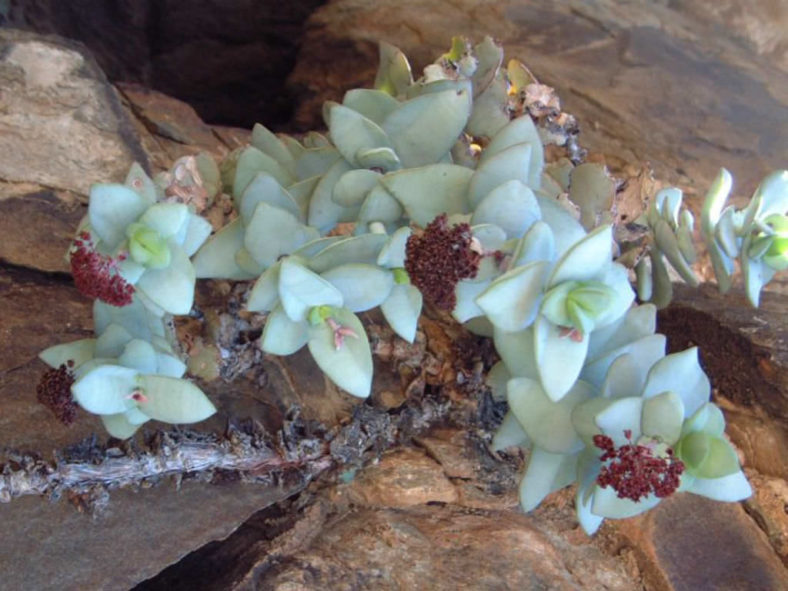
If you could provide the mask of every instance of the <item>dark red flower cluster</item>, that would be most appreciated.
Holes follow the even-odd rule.
[[[461,280],[476,277],[482,254],[471,248],[473,238],[470,227],[466,222],[449,227],[446,214],[441,214],[434,219],[420,235],[412,234],[407,241],[405,267],[411,281],[421,292],[424,297],[432,302],[436,307],[447,310],[453,310],[456,304],[455,286]]]
[[[43,374],[36,390],[38,402],[49,408],[60,421],[66,425],[72,424],[76,418],[78,407],[71,394],[71,387],[75,380],[72,372],[73,360],[66,364],[62,364],[57,368],[51,368]]]
[[[135,290],[133,285],[129,284],[118,272],[118,263],[126,258],[122,255],[117,258],[108,257],[97,252],[88,232],[81,232],[75,240],[70,255],[71,270],[74,281],[79,291],[88,297],[100,300],[111,305],[122,307],[132,303],[132,297]]]
[[[652,493],[661,499],[675,492],[680,483],[680,476],[685,468],[684,464],[674,456],[673,449],[667,448],[667,457],[656,457],[648,446],[631,444],[631,432],[626,430],[625,435],[630,442],[616,449],[611,438],[605,435],[595,435],[593,439],[594,445],[605,452],[599,457],[602,462],[611,461],[603,466],[597,479],[597,483],[604,488],[610,486],[617,491],[618,498],[626,498],[636,502]]]

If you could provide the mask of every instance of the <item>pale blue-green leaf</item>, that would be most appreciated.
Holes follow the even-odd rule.
[[[663,252],[672,266],[679,274],[685,282],[694,287],[700,284],[689,263],[685,259],[679,247],[677,238],[668,223],[663,220],[658,220],[654,228],[654,234],[657,247]]]
[[[474,212],[471,221],[472,225],[487,223],[495,224],[504,230],[508,238],[519,238],[530,228],[532,224],[541,218],[541,213],[537,202],[532,190],[520,181],[514,180],[503,183],[494,189],[479,203]]]
[[[625,353],[616,358],[611,364],[600,390],[601,395],[606,398],[618,398],[641,394],[650,366],[646,366],[640,362],[630,353]]]
[[[546,271],[547,263],[537,261],[524,266],[515,268],[496,279],[476,299],[477,305],[483,310],[490,321],[497,327],[504,331],[512,332],[524,329],[534,321],[539,308]]]
[[[559,403],[551,400],[537,381],[526,378],[514,378],[507,383],[507,398],[511,410],[524,430],[535,445],[549,452],[560,454],[572,454],[582,449],[583,444],[572,426],[571,413],[574,406],[593,396],[593,391],[586,383],[578,382]]]
[[[734,220],[735,216],[735,208],[731,207],[725,209],[719,220],[715,229],[715,236],[724,253],[734,259],[739,253],[739,240],[736,233],[736,229]]]
[[[312,307],[324,305],[331,306],[342,306],[343,300],[341,292],[330,283],[298,262],[289,257],[282,260],[279,279],[279,297],[287,315],[294,321],[303,321]]]
[[[320,368],[336,385],[357,397],[366,398],[370,394],[373,370],[371,353],[366,333],[359,319],[346,309],[339,309],[333,316],[334,321],[342,327],[353,331],[356,336],[344,336],[340,348],[336,349],[334,332],[327,322],[316,326],[310,326],[308,345],[310,352]]]
[[[538,132],[530,116],[526,114],[514,119],[499,131],[483,151],[480,160],[480,164],[494,156],[513,146],[524,143],[533,147],[529,164],[527,185],[534,190],[539,189],[541,184],[541,177],[544,161],[544,148]]]
[[[697,347],[693,347],[680,352],[671,354],[657,361],[649,372],[643,392],[643,397],[648,398],[666,391],[671,391],[679,395],[684,405],[686,418],[692,415],[703,405],[709,401],[711,391],[709,379],[699,364]]]
[[[608,325],[593,332],[589,346],[588,358],[590,362],[608,353],[647,336],[654,334],[656,327],[656,306],[649,304],[642,304],[628,309],[625,315]]]
[[[465,128],[466,133],[474,137],[485,137],[492,138],[509,123],[510,119],[507,106],[507,86],[502,77],[493,81],[482,94],[475,98],[472,111]]]
[[[94,301],[93,310],[94,330],[97,335],[102,334],[112,324],[117,324],[123,327],[133,337],[149,341],[155,336],[164,337],[166,332],[164,323],[162,319],[150,313],[135,296],[131,304],[121,307],[112,306],[98,300]]]
[[[388,268],[403,268],[405,264],[405,254],[407,241],[411,235],[412,231],[409,227],[404,226],[393,233],[383,247],[376,261],[378,265]]]
[[[145,341],[139,339],[135,339],[127,343],[122,353],[118,358],[118,364],[131,368],[143,374],[155,374],[158,368],[157,355],[152,345]]]
[[[310,131],[302,138],[302,142],[305,148],[310,149],[326,147],[331,145],[329,139],[322,133],[314,131]]]
[[[355,220],[355,216],[358,212],[358,208],[346,208],[335,203],[332,198],[334,187],[342,175],[351,169],[351,165],[343,159],[336,162],[325,174],[319,182],[315,189],[309,204],[308,219],[309,225],[318,229],[322,234],[331,230],[338,222]]]
[[[358,151],[355,156],[358,166],[369,169],[379,169],[385,172],[389,172],[399,170],[402,166],[400,159],[394,151],[386,146],[379,148],[372,148]]]
[[[683,196],[681,189],[673,187],[669,187],[658,192],[655,198],[655,204],[663,220],[671,225],[671,227],[677,227],[679,222],[679,214],[681,207]]]
[[[322,177],[341,157],[339,152],[334,146],[324,146],[305,150],[296,162],[296,177],[301,181],[316,177]]]
[[[684,423],[682,429],[682,435],[696,431],[702,431],[713,437],[718,437],[722,436],[725,428],[725,420],[721,410],[714,403],[708,402],[703,405],[689,418]]]
[[[413,82],[410,65],[404,53],[396,47],[384,41],[379,43],[379,65],[374,84],[374,88],[394,96],[404,93]]]
[[[247,231],[257,207],[261,203],[266,203],[271,206],[276,207],[289,213],[300,222],[304,221],[303,212],[295,200],[279,183],[273,176],[266,172],[262,172],[255,175],[241,196],[240,201],[239,213],[244,223],[247,227]]]
[[[125,180],[125,185],[139,194],[149,205],[153,205],[158,199],[158,193],[157,188],[152,179],[148,176],[139,163],[134,162],[130,168]]]
[[[377,221],[385,223],[395,222],[403,217],[405,210],[395,198],[384,188],[380,185],[376,185],[370,192],[363,203],[359,213],[358,224],[366,224]]]
[[[144,273],[148,269],[143,265],[138,263],[130,257],[127,257],[119,263],[117,270],[119,275],[127,282],[132,285],[134,285]],[[123,242],[120,249],[127,248],[129,242]]]
[[[308,261],[309,267],[317,273],[322,273],[337,266],[350,263],[356,263],[375,264],[380,253],[387,240],[386,234],[370,234],[343,238],[328,246]]]
[[[186,230],[181,246],[186,255],[192,257],[205,242],[211,234],[213,230],[211,224],[204,218],[196,214],[190,213],[188,219]]]
[[[773,214],[780,214],[785,215],[788,210],[788,170],[779,170],[771,173],[762,181],[756,190],[753,199],[762,199],[762,204],[757,217],[764,219]]]
[[[278,305],[267,318],[261,340],[261,349],[268,353],[276,355],[290,355],[301,349],[308,341],[308,325],[306,320],[295,322],[288,317],[281,305]]]
[[[593,442],[593,438],[601,432],[600,428],[596,422],[596,417],[614,403],[614,399],[599,397],[593,397],[577,405],[572,409],[571,416],[572,425],[578,435],[584,442],[587,447],[591,449],[597,449]]]
[[[480,308],[476,302],[476,298],[489,286],[491,280],[479,281],[473,281],[463,280],[458,282],[455,288],[456,304],[452,311],[452,315],[458,322],[463,323],[473,318],[484,315],[484,311]]]
[[[123,415],[124,415],[129,424],[138,426],[150,420],[150,418],[136,407],[132,407],[127,410]]]
[[[648,511],[657,505],[661,499],[653,494],[651,494],[637,502],[631,500],[626,498],[618,498],[617,493],[612,487],[604,488],[597,485],[593,494],[593,499],[591,505],[591,511],[598,516],[605,518],[609,518],[622,519],[632,517]]]
[[[130,423],[123,412],[115,414],[102,415],[101,418],[103,424],[109,435],[118,439],[126,439],[130,437],[139,429],[140,425]]]
[[[560,400],[573,386],[580,374],[587,352],[589,340],[588,335],[582,335],[581,339],[577,341],[564,334],[562,328],[555,325],[542,316],[538,316],[534,326],[534,351],[541,382],[547,395],[554,401]]]
[[[126,227],[137,220],[151,205],[148,199],[128,187],[117,184],[96,184],[91,187],[88,213],[91,227],[108,249],[112,250],[122,241],[126,238],[125,233]]]
[[[381,305],[381,311],[392,329],[402,338],[411,343],[414,341],[422,305],[422,294],[414,285],[394,284],[388,297]]]
[[[339,235],[335,236],[321,237],[307,242],[292,253],[304,259],[310,259],[329,246],[339,241],[347,239],[347,236]]]
[[[541,176],[541,185],[535,192],[536,195],[548,199],[558,199],[564,191],[558,181],[544,171]]]
[[[761,260],[756,260],[751,258],[745,254],[749,251],[750,243],[749,235],[745,240],[742,247],[742,255],[739,260],[740,260],[745,292],[749,301],[756,309],[759,305],[760,292],[763,286],[767,284],[774,275],[776,271],[767,265]]]
[[[139,291],[168,313],[178,315],[188,314],[192,306],[196,279],[195,271],[189,258],[179,246],[170,243],[171,259],[169,267],[161,269],[150,269],[141,277],[136,286]]]
[[[383,303],[389,295],[394,284],[392,272],[374,265],[359,263],[348,263],[325,271],[321,275],[341,292],[343,299],[343,307],[353,312],[362,312],[376,307]]]
[[[162,375],[176,378],[180,378],[185,374],[187,367],[185,363],[172,355],[156,352],[156,360],[157,368],[155,373]]]
[[[586,233],[582,226],[558,201],[546,199],[542,197],[537,197],[541,212],[541,219],[550,227],[553,232],[555,247],[555,257],[561,257],[574,245],[584,237]]]
[[[251,144],[258,149],[275,160],[292,174],[295,174],[295,159],[289,148],[273,133],[261,124],[256,123],[252,130]]]
[[[577,455],[557,454],[548,452],[535,446],[531,453],[525,475],[519,484],[519,499],[523,510],[527,512],[536,508],[547,495],[568,485],[574,481],[577,462]]]
[[[138,221],[153,229],[165,239],[171,238],[178,234],[187,222],[189,213],[187,205],[180,203],[157,203],[147,209]]]
[[[522,143],[507,148],[479,164],[469,184],[468,191],[468,202],[472,208],[476,208],[487,195],[495,188],[508,181],[518,180],[524,184],[529,185],[529,172],[532,155],[532,146],[526,143]]]
[[[710,479],[698,478],[694,478],[686,489],[688,491],[714,500],[726,502],[735,502],[743,500],[752,495],[752,489],[743,472],[740,471],[723,477]]]
[[[481,43],[475,45],[473,51],[478,60],[477,66],[472,75],[472,79],[474,91],[474,97],[482,94],[497,77],[504,56],[503,47],[499,44],[495,42],[493,38],[487,35]]]
[[[290,152],[296,161],[302,155],[305,150],[304,146],[300,142],[294,138],[288,135],[282,134],[280,137],[280,139]]]
[[[243,150],[237,161],[235,176],[233,182],[232,194],[235,199],[239,198],[250,183],[258,173],[265,172],[273,176],[281,186],[287,186],[293,183],[297,179],[288,170],[272,158],[253,146],[249,146]]]
[[[466,90],[448,90],[441,92],[428,94],[406,101],[386,117],[382,125],[383,130],[387,133],[404,167],[409,168],[432,164],[440,160],[451,148],[464,128],[470,114],[471,104],[470,93]]]
[[[129,397],[139,385],[140,374],[133,369],[116,365],[102,365],[93,369],[78,379],[72,386],[71,390],[75,400],[86,410],[94,414],[111,414],[122,413],[133,405]]]
[[[359,151],[364,151],[383,147],[393,148],[391,141],[384,130],[377,124],[350,108],[335,103],[330,109],[328,126],[332,141],[344,158],[349,162],[357,164],[356,155]]]
[[[712,240],[714,227],[718,221],[731,189],[732,185],[732,177],[726,169],[722,168],[713,182],[706,195],[701,215],[701,228],[707,243]]]
[[[606,309],[600,313],[594,319],[594,331],[611,324],[625,315],[634,301],[635,295],[630,282],[627,268],[618,263],[612,263],[606,270],[599,280],[607,286],[612,288],[612,297]]]
[[[581,281],[595,279],[604,273],[611,262],[613,240],[612,235],[612,226],[605,225],[593,230],[568,250],[564,256],[560,259],[548,281],[548,288],[564,281],[571,280]]]
[[[279,281],[281,262],[276,262],[262,273],[255,283],[249,295],[246,306],[249,311],[256,312],[264,312],[273,310],[277,305],[279,301]]]
[[[169,423],[192,423],[202,421],[215,413],[216,409],[204,393],[194,384],[186,380],[162,376],[141,376],[141,383],[145,400],[137,403],[138,409],[153,419]]]
[[[371,89],[354,89],[345,93],[342,103],[345,106],[359,113],[368,119],[380,125],[385,118],[394,110],[398,107],[400,103],[388,93],[379,90]]]
[[[506,400],[507,395],[506,388],[507,382],[513,377],[506,367],[504,361],[498,361],[492,366],[485,379],[485,384],[490,387],[493,400],[500,401]]]
[[[236,253],[234,257],[235,262],[241,270],[253,277],[258,276],[264,271],[266,267],[258,262],[253,256],[245,247],[241,247]]]
[[[201,278],[218,278],[240,280],[252,279],[253,277],[238,266],[235,261],[235,254],[243,245],[245,231],[241,218],[236,218],[221,229],[205,243],[195,255],[193,261],[196,277]]]
[[[547,291],[540,305],[539,312],[552,323],[559,326],[568,327],[573,326],[573,321],[569,314],[567,307],[567,298],[570,292],[577,287],[576,282],[567,281]],[[581,327],[574,327],[579,329]]]
[[[346,207],[360,205],[364,200],[369,192],[378,184],[378,180],[382,175],[378,172],[371,170],[363,169],[349,170],[341,176],[334,187],[332,197],[335,203]]]
[[[444,78],[427,82],[425,81],[418,81],[408,88],[405,96],[406,100],[412,99],[422,95],[432,94],[449,91],[459,92],[464,91],[469,92],[473,89],[470,81],[466,79],[452,79]]]
[[[676,232],[676,236],[680,252],[686,261],[690,264],[694,264],[697,260],[697,253],[695,249],[692,229],[686,225],[680,225]],[[682,212],[689,214],[689,211],[685,210]]]
[[[495,348],[509,372],[515,377],[524,377],[539,381],[539,377],[534,349],[533,327],[531,327],[523,331],[510,332],[494,329],[494,340]]]
[[[650,301],[653,295],[653,283],[651,266],[648,257],[642,257],[635,266],[637,292],[638,298],[642,301]]]
[[[595,423],[603,433],[612,439],[617,448],[632,441],[636,442],[641,435],[641,420],[644,404],[644,399],[637,396],[630,396],[613,400],[602,410],[595,415]],[[627,433],[631,436],[626,437]]]
[[[61,365],[72,361],[75,368],[78,367],[95,356],[96,343],[96,339],[91,338],[89,339],[83,339],[50,347],[39,353],[39,358],[53,368],[57,368]]]
[[[656,438],[670,446],[674,445],[680,436],[684,419],[684,406],[679,396],[674,392],[667,391],[644,401],[641,422],[641,430],[644,435]]]
[[[133,335],[122,325],[113,323],[107,326],[101,334],[97,338],[95,344],[94,356],[102,358],[116,358],[121,354],[127,343],[133,339]]]
[[[660,334],[652,334],[627,343],[618,348],[605,351],[593,359],[588,357],[581,373],[581,378],[601,387],[612,364],[619,356],[627,353],[631,354],[638,364],[641,371],[648,371],[655,362],[664,356],[665,352],[666,340],[665,336]]]
[[[289,212],[266,203],[260,203],[255,210],[254,214],[246,229],[244,240],[244,245],[251,255],[262,267],[266,268],[273,264],[283,255],[289,254],[305,243],[318,238],[318,234],[314,229],[304,225],[294,216]]]
[[[555,245],[553,233],[549,226],[541,221],[536,221],[518,242],[513,253],[510,268],[522,266],[535,261],[545,261],[551,268],[555,255]]]
[[[96,357],[86,361],[81,365],[73,370],[75,379],[78,380],[92,371],[97,368],[106,365],[117,365],[117,360],[114,358],[104,358]]]
[[[596,487],[596,481],[600,468],[600,463],[597,457],[589,450],[584,450],[580,455],[578,461],[578,485],[575,497],[575,504],[577,519],[583,529],[589,536],[594,534],[605,519],[591,512],[591,504],[593,500],[593,492]]]
[[[496,431],[493,438],[491,446],[493,451],[499,451],[504,450],[510,447],[519,446],[525,447],[531,442],[512,412],[508,411],[505,415],[501,424]]]
[[[445,164],[434,164],[427,166],[399,171],[385,175],[380,182],[403,206],[408,216],[419,225],[426,227],[434,218],[443,213],[450,215],[470,212],[465,196],[468,184],[474,171],[461,166]]]
[[[498,226],[490,223],[486,223],[472,226],[471,230],[474,238],[478,240],[485,252],[493,252],[501,249],[506,241],[507,236],[504,230]],[[452,223],[450,219],[450,224]]]
[[[314,176],[297,182],[287,187],[287,191],[290,195],[297,203],[301,212],[301,219],[305,221],[308,211],[309,203],[316,187],[320,180],[321,176]]]

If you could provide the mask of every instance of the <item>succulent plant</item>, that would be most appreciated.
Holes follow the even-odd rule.
[[[623,517],[644,511],[679,489],[723,500],[739,500],[751,492],[725,435],[722,414],[709,400],[710,386],[693,350],[665,356],[665,336],[656,333],[656,306],[666,306],[672,295],[667,263],[694,286],[694,223],[677,188],[660,191],[641,220],[647,229],[647,257],[636,266],[639,297],[654,304],[636,305],[627,267],[617,261],[612,212],[617,185],[601,164],[580,163],[570,116],[561,113],[558,98],[515,59],[504,66],[502,48],[488,38],[477,46],[457,37],[450,48],[415,81],[407,58],[394,46],[382,43],[374,89],[353,89],[323,109],[328,134],[312,132],[298,139],[255,125],[251,145],[232,152],[218,168],[203,158],[183,159],[154,182],[135,166],[125,185],[99,185],[92,190],[89,214],[71,252],[76,282],[103,302],[95,306],[96,338],[54,347],[41,355],[52,367],[50,405],[65,416],[71,411],[61,394],[66,387],[81,406],[102,416],[110,433],[127,437],[148,418],[179,422],[198,421],[214,411],[198,388],[181,379],[185,367],[172,350],[166,315],[190,312],[195,277],[255,281],[248,293],[247,310],[267,314],[259,346],[269,354],[289,355],[306,346],[319,367],[339,387],[361,399],[371,394],[373,366],[369,342],[359,314],[377,307],[400,338],[413,342],[424,301],[445,310],[474,333],[492,337],[501,360],[488,374],[494,397],[508,400],[510,410],[492,441],[496,450],[516,445],[531,449],[519,496],[525,510],[535,508],[550,491],[578,482],[577,515],[586,531],[593,532],[605,517]],[[723,209],[731,178],[724,170],[707,196],[700,227],[723,290],[729,288],[734,259],[739,257],[751,302],[774,273],[788,267],[788,171],[768,176],[745,210]],[[206,241],[212,228],[192,209],[210,202],[221,188],[232,196],[235,217]],[[545,165],[545,144],[565,146],[567,157]]]

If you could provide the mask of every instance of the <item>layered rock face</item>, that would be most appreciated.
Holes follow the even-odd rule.
[[[698,343],[756,494],[744,504],[724,505],[680,494],[643,517],[607,524],[593,540],[584,535],[574,520],[571,491],[558,492],[527,516],[517,508],[516,474],[524,459],[518,454],[491,454],[485,439],[498,415],[458,386],[462,362],[454,346],[464,334],[445,320],[424,319],[416,359],[406,370],[380,352],[374,397],[362,409],[392,417],[416,398],[438,394],[438,403],[455,409],[427,431],[407,433],[395,449],[372,448],[361,467],[333,472],[311,486],[297,474],[252,484],[227,474],[156,483],[111,492],[106,513],[92,517],[78,510],[104,501],[65,495],[57,502],[31,497],[0,504],[4,532],[0,544],[1,587],[12,589],[378,589],[777,589],[785,585],[788,550],[786,431],[788,379],[783,295],[765,294],[761,311],[752,313],[735,297],[679,290],[675,307],[660,318],[676,349]],[[372,81],[379,39],[396,43],[421,66],[445,50],[451,34],[493,35],[552,86],[582,124],[581,144],[618,171],[650,160],[661,178],[701,192],[720,163],[733,168],[744,195],[766,171],[787,164],[788,89],[783,39],[769,27],[751,28],[751,15],[726,2],[705,13],[705,3],[508,2],[397,3],[335,0],[312,15],[290,83],[299,127],[320,127],[318,102]],[[207,125],[192,107],[141,85],[111,84],[86,48],[71,41],[0,29],[0,427],[0,449],[89,460],[91,445],[67,449],[101,430],[98,420],[83,413],[71,428],[62,427],[35,399],[35,385],[44,366],[35,357],[42,348],[91,335],[91,304],[74,290],[62,255],[86,207],[88,187],[95,182],[120,182],[134,160],[156,173],[181,156],[203,150],[219,158],[250,139],[247,130]],[[231,100],[235,92],[230,74],[259,67],[286,70],[273,38],[243,42],[234,54],[216,32],[236,28],[250,40],[264,15],[276,30],[277,15],[225,7],[210,22],[182,12],[215,3],[151,3],[105,2],[95,19],[136,23],[138,36],[100,35],[103,46],[125,39],[126,62],[101,62],[110,72],[129,72],[126,78],[151,83],[154,63],[173,84],[215,86]],[[215,381],[205,386],[223,412],[199,430],[222,434],[228,421],[252,416],[274,434],[292,407],[329,428],[350,423],[358,404],[329,386],[305,356],[264,360],[252,345],[246,352],[264,371],[247,368],[232,382]],[[234,293],[226,282],[201,285],[198,302],[204,311],[216,306],[217,324],[238,339],[253,339],[260,326],[236,315],[230,327],[218,303]],[[84,3],[26,2],[25,18],[49,19],[54,12],[78,10]],[[270,88],[258,88],[270,102],[260,119],[272,127],[284,126]],[[286,9],[278,34],[292,38],[288,23],[312,7],[302,4]],[[708,34],[725,30],[727,22],[744,23],[741,38]],[[147,46],[152,21],[159,23],[160,53]],[[24,454],[5,452],[0,461],[21,462]],[[207,65],[189,84],[178,78]],[[169,16],[167,22],[153,20],[153,6]],[[225,54],[234,56],[232,68],[217,60]]]

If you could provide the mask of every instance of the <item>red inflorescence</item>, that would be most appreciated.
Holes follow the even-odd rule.
[[[71,387],[75,380],[72,372],[73,360],[66,364],[62,364],[57,368],[51,368],[43,374],[36,390],[38,402],[49,408],[62,423],[69,425],[73,423],[76,418],[78,407],[71,394]]]
[[[630,439],[630,443],[616,448],[611,438],[605,435],[595,435],[593,439],[594,445],[605,452],[599,457],[602,462],[611,461],[602,467],[596,482],[604,488],[610,486],[616,491],[619,498],[625,498],[636,502],[652,493],[661,498],[667,497],[676,491],[680,483],[680,476],[685,468],[684,464],[674,456],[673,450],[668,448],[666,452],[667,457],[654,456],[650,447],[632,444],[630,431],[625,431],[625,436]]]
[[[453,310],[456,304],[455,286],[461,280],[476,277],[482,255],[471,248],[473,238],[470,227],[466,222],[449,227],[446,214],[441,214],[429,224],[421,235],[411,235],[407,241],[405,267],[413,284],[421,291],[424,297],[433,302],[436,307],[447,310]]]
[[[135,289],[118,272],[118,263],[124,260],[125,256],[114,258],[103,255],[97,252],[88,232],[81,232],[75,240],[70,254],[71,270],[76,285],[80,292],[91,298],[98,299],[108,304],[120,307],[131,304]]]

